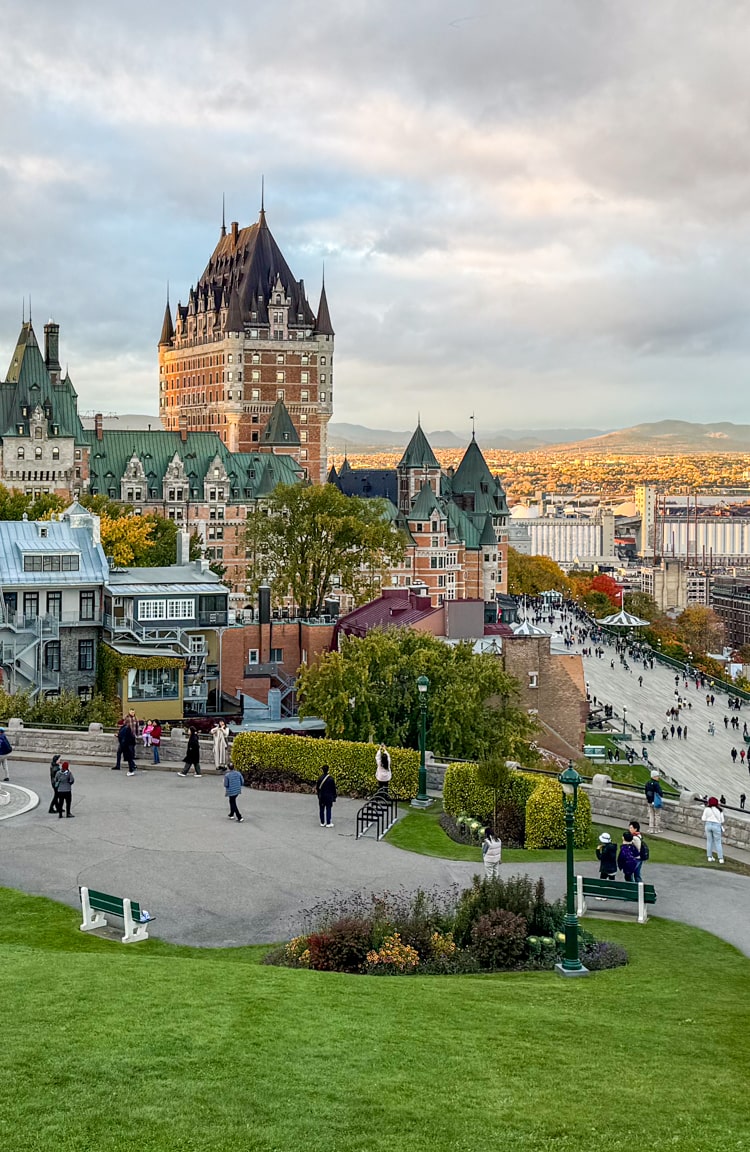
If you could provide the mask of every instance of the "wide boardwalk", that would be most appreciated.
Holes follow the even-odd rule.
[[[245,820],[241,826],[228,819],[221,778],[177,779],[174,773],[148,771],[133,778],[101,768],[76,765],[72,821],[48,815],[49,785],[46,765],[13,760],[13,779],[39,793],[42,802],[35,810],[0,823],[0,884],[77,905],[79,884],[135,898],[156,917],[152,933],[174,943],[220,946],[283,940],[299,926],[300,912],[331,893],[466,884],[480,866],[414,855],[373,839],[354,840],[354,818],[359,802],[342,799],[334,807],[335,829],[326,830],[319,827],[315,797],[245,790],[240,802]],[[658,915],[709,929],[750,955],[750,879],[725,872],[663,866],[648,868],[647,877],[659,890]],[[545,878],[551,898],[563,895],[564,865],[511,865],[502,868],[507,875],[522,871]],[[586,874],[596,875],[596,864],[588,853],[578,864]]]

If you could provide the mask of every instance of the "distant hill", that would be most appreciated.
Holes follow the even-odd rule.
[[[508,429],[501,432],[481,432],[478,437],[482,447],[520,451],[602,435],[602,429],[572,428],[568,429],[520,430]],[[328,427],[329,446],[339,452],[348,447],[360,453],[388,449],[396,450],[405,448],[414,430],[402,431],[375,429],[355,424],[331,422]],[[451,431],[444,430],[425,433],[433,448],[459,448],[467,445],[468,437],[460,437]]]
[[[674,454],[728,452],[750,452],[750,424],[734,424],[730,422],[722,422],[706,424],[675,420],[664,420],[652,423],[643,423],[627,428],[608,432],[592,438],[583,438],[564,444],[556,445],[557,449],[585,451],[591,453],[617,452],[631,454],[650,452],[667,455]]]

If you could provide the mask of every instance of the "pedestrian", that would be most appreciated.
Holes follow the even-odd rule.
[[[124,721],[121,725],[117,735],[118,743],[117,761],[114,770],[120,770],[121,766],[121,758],[124,757],[128,766],[128,776],[135,776],[136,768],[134,754],[136,739],[135,734],[131,725]]]
[[[687,740],[687,736],[688,730],[686,723],[683,727],[683,739]]]
[[[162,729],[159,719],[153,721],[153,725],[151,735],[151,744],[153,752],[153,761],[156,765],[160,764],[160,747],[162,735]]]
[[[673,723],[670,727],[670,733],[672,738],[674,738],[675,734],[675,726]]]
[[[184,760],[185,767],[184,771],[178,772],[178,776],[187,777],[191,766],[194,768],[195,776],[199,779],[202,775],[200,764],[200,749],[198,736],[196,728],[191,725],[189,729],[189,735],[186,752]]]
[[[733,761],[734,762],[736,763],[737,758],[738,754],[736,747],[733,747],[730,754]]]
[[[72,787],[75,781],[70,769],[68,761],[62,761],[58,770],[55,776],[55,781],[54,785],[57,793],[57,809],[59,818],[63,817],[63,807],[65,807],[67,818],[73,818],[73,814],[71,813]]]
[[[711,694],[710,697],[710,703],[712,707],[714,706],[715,702],[715,698],[713,694]]]
[[[727,802],[726,797],[722,794],[719,799],[719,803],[722,808],[726,806]]]
[[[729,718],[725,715],[723,718],[725,729],[728,729],[729,722]]]
[[[235,768],[231,767],[226,773],[224,777],[224,782],[225,794],[229,803],[229,818],[236,818],[238,823],[243,822],[243,818],[237,806],[237,799],[241,792],[244,780],[241,773]]]
[[[392,775],[391,758],[384,744],[381,743],[376,753],[376,779],[378,786],[378,791],[386,795],[389,793],[389,785]]]
[[[745,762],[746,752],[744,748],[744,746],[740,751],[740,759],[743,766]]]
[[[5,731],[4,727],[0,725],[0,770],[2,770],[2,777],[4,782],[9,782],[9,771],[7,759],[13,750]]]
[[[664,740],[668,739],[668,734],[669,736],[668,730],[666,726],[663,726],[662,731],[661,729],[662,739]]]
[[[622,871],[626,882],[632,882],[639,863],[639,857],[633,842],[633,835],[629,830],[623,833],[623,842],[620,849],[617,861],[618,868]]]
[[[739,801],[740,809],[744,810],[746,802],[746,794],[743,792],[740,796]]]
[[[148,748],[151,747],[152,739],[153,723],[151,720],[147,720],[144,726],[142,734],[142,740],[144,748]]]
[[[629,824],[629,830],[633,837],[633,844],[638,856],[638,861],[634,876],[635,881],[640,883],[642,879],[641,869],[643,864],[650,856],[649,850],[642,836],[640,829],[640,822],[636,819],[632,819]]]
[[[617,855],[618,847],[617,843],[613,841],[609,833],[605,832],[599,836],[599,843],[596,848],[596,855],[599,862],[599,874],[601,879],[616,880],[617,876]]]
[[[60,754],[55,754],[52,758],[50,766],[50,780],[53,791],[53,796],[48,810],[49,814],[53,814],[57,813],[58,807],[58,793],[55,781],[59,768]]]
[[[702,815],[706,837],[707,855],[708,862],[713,862],[715,850],[720,864],[724,863],[722,840],[722,827],[724,823],[724,814],[719,805],[719,801],[714,797],[709,797],[707,804]]]
[[[715,726],[713,722],[714,721],[710,721],[708,727],[708,734],[712,736],[716,735],[715,734]]]
[[[641,675],[639,675],[638,679],[639,687],[642,687],[643,683],[643,676]]]
[[[489,879],[499,879],[500,875],[502,844],[500,839],[496,837],[490,826],[485,828],[485,834],[482,846],[482,850],[485,872],[485,876]]]
[[[333,827],[332,818],[332,806],[337,797],[336,785],[327,765],[324,765],[321,770],[321,774],[316,783],[315,788],[319,804],[319,815],[321,827]]]
[[[131,708],[125,717],[123,722],[130,727],[136,737],[138,736],[139,730],[139,722],[136,715],[135,710]]]
[[[676,730],[678,739],[682,739],[682,726],[678,725]]]
[[[658,770],[652,770],[649,781],[645,785],[645,795],[649,810],[649,833],[658,834],[661,827],[661,811],[663,807],[663,791],[660,783]]]
[[[213,750],[214,762],[216,770],[222,772],[226,771],[229,763],[229,757],[228,753],[229,743],[229,732],[226,723],[221,718],[211,730],[211,734],[213,742]]]

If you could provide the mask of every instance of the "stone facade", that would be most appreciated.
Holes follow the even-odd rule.
[[[551,653],[551,636],[505,636],[502,641],[502,659],[505,671],[516,679],[519,685],[518,704],[526,711],[533,714],[542,730],[537,742],[560,757],[578,759],[584,743],[587,708],[583,663],[580,655]]]
[[[622,821],[628,821],[632,818],[638,819],[645,833],[648,826],[648,806],[643,795],[614,788],[602,774],[598,779],[603,787],[587,787],[594,816],[612,818]],[[694,793],[685,791],[678,800],[665,799],[662,811],[662,826],[665,831],[677,832],[704,840],[705,834],[702,819],[703,805],[696,798]],[[750,850],[750,813],[746,816],[726,812],[722,838],[724,846]]]
[[[87,698],[93,695],[96,689],[98,647],[101,636],[101,626],[66,627],[62,626],[59,634],[60,653],[61,689]],[[89,668],[80,669],[80,664],[88,661],[88,654],[93,650],[93,665]],[[82,643],[88,646],[82,649]]]

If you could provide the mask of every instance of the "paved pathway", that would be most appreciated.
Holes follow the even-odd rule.
[[[402,851],[386,843],[354,838],[355,801],[341,799],[335,807],[335,829],[320,829],[314,797],[245,791],[240,804],[246,819],[241,826],[227,819],[222,782],[216,777],[177,779],[174,773],[150,772],[131,778],[92,766],[75,767],[74,821],[48,815],[49,784],[46,765],[13,760],[13,780],[38,792],[41,802],[35,810],[0,823],[0,883],[76,905],[79,883],[136,898],[157,917],[152,933],[177,943],[217,946],[285,939],[299,924],[299,912],[334,891],[375,890],[465,884],[478,868],[474,864],[439,860]],[[750,878],[710,870],[656,866],[647,870],[659,893],[658,915],[705,927],[750,954]],[[544,877],[551,897],[563,895],[564,865],[528,865],[529,874]],[[583,871],[596,875],[595,861],[583,863]],[[520,867],[510,864],[503,870],[510,874]]]
[[[661,738],[661,727],[672,725],[664,713],[675,704],[675,671],[656,662],[652,671],[629,661],[630,672],[623,669],[613,649],[605,646],[605,658],[584,657],[584,667],[591,694],[600,702],[612,704],[622,723],[623,706],[627,708],[627,722],[633,745],[639,752],[643,744],[639,736],[639,721],[643,722],[645,732],[655,727],[657,734],[655,743],[646,745],[655,764],[684,786],[702,794],[725,795],[730,806],[738,806],[741,792],[750,793],[750,776],[748,767],[732,763],[731,748],[747,748],[742,739],[742,722],[747,721],[750,729],[750,706],[744,706],[737,714],[727,708],[727,695],[714,688],[715,706],[706,706],[706,691],[695,688],[694,681],[688,681],[688,688],[680,681],[679,692],[693,707],[683,707],[680,722],[688,726],[688,739]],[[724,729],[723,716],[740,718],[740,732]],[[717,733],[713,737],[708,734],[708,723],[714,721]],[[643,675],[643,686],[639,686],[638,677]],[[609,666],[612,658],[615,662],[614,670]]]

